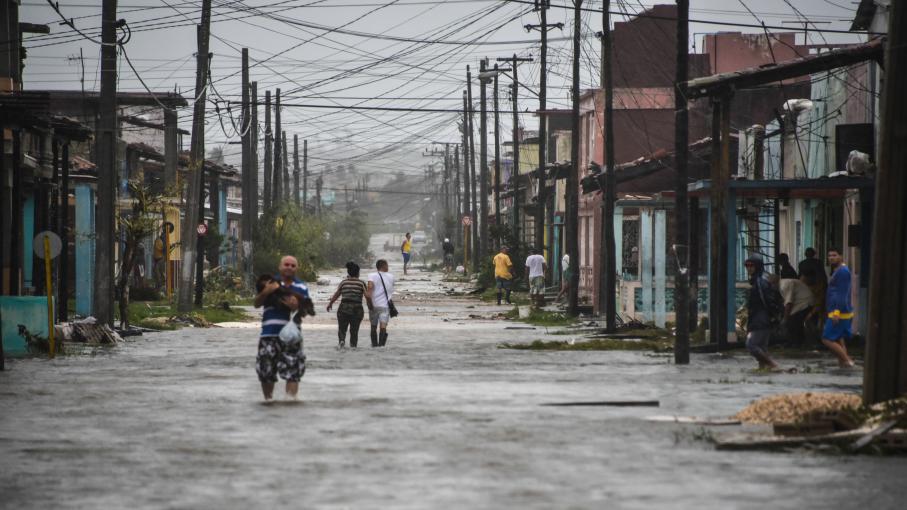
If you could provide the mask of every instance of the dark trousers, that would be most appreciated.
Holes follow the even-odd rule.
[[[793,314],[784,321],[782,325],[782,330],[785,336],[785,341],[790,345],[802,346],[805,342],[805,337],[806,333],[804,325],[805,318],[812,309],[808,308]]]
[[[362,306],[354,307],[347,307],[341,306],[337,313],[338,323],[339,328],[338,333],[339,342],[343,345],[348,329],[350,334],[350,347],[357,347],[358,341],[358,334],[360,325],[364,315]]]

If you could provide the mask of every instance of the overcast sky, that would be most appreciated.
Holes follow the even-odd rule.
[[[309,140],[311,167],[352,163],[364,171],[421,173],[428,160],[420,155],[435,142],[459,142],[456,113],[350,110],[305,108],[297,105],[354,105],[375,107],[461,109],[467,63],[475,70],[481,57],[533,56],[534,62],[519,66],[520,80],[533,90],[539,88],[538,32],[527,33],[522,26],[539,22],[531,1],[456,0],[213,0],[211,52],[214,88],[207,96],[220,102],[220,116],[209,103],[206,133],[208,147],[223,146],[229,162],[238,164],[239,145],[223,145],[238,138],[226,108],[227,102],[240,100],[240,48],[249,47],[252,64],[251,75],[262,97],[265,89],[282,89],[284,126],[288,134]],[[145,82],[154,91],[178,90],[191,101],[194,87],[196,42],[194,25],[200,21],[201,0],[120,0],[117,17],[127,20],[133,36],[124,49]],[[80,89],[83,61],[85,89],[99,90],[99,45],[58,24],[61,18],[42,0],[22,0],[21,21],[50,24],[51,35],[29,36],[25,44],[28,54],[24,79],[26,89]],[[698,20],[797,27],[805,15],[821,29],[848,30],[858,2],[847,0],[692,0],[690,18]],[[564,22],[564,32],[552,31],[549,49],[549,107],[569,107],[572,18],[572,0],[552,0],[548,23]],[[60,9],[89,39],[100,39],[100,0],[60,0]],[[601,13],[585,12],[584,21],[583,88],[597,86],[599,43],[591,34],[601,30]],[[691,40],[700,52],[702,33],[722,31],[758,32],[762,29],[699,23],[690,24]],[[119,66],[119,90],[144,91],[143,86],[121,56]],[[810,33],[810,42],[858,42],[866,36]],[[637,13],[657,2],[614,2],[611,11]],[[520,111],[537,109],[537,98],[528,90],[519,91]],[[509,139],[511,118],[504,114],[501,127],[503,139]],[[183,127],[190,128],[191,105],[179,113]],[[537,124],[532,114],[522,114],[520,123],[533,130]],[[509,101],[509,93],[502,85],[501,102]],[[583,4],[600,10],[601,0]],[[624,21],[623,16],[613,16],[611,21]],[[232,117],[238,123],[237,106]]]

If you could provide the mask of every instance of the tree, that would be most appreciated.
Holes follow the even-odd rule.
[[[129,303],[130,279],[135,268],[139,252],[138,247],[142,240],[156,233],[164,204],[162,195],[152,193],[148,187],[137,181],[130,181],[129,186],[133,199],[131,211],[127,216],[118,216],[117,221],[125,243],[115,290],[118,300],[120,319],[120,328],[125,329],[129,327],[128,307]]]

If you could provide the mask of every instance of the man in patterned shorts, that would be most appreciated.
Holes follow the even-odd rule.
[[[277,302],[273,299],[269,301],[268,297],[282,286],[305,298],[309,298],[308,290],[305,284],[295,276],[299,264],[293,256],[286,256],[281,259],[279,273],[272,281],[266,284],[255,298],[254,303],[255,308],[263,306],[262,327],[259,341],[256,368],[265,400],[271,400],[278,375],[286,381],[286,393],[289,398],[296,399],[299,383],[305,371],[305,356],[302,350],[302,341],[287,345],[279,337],[281,329],[289,322],[291,314],[298,309],[299,303],[295,297],[285,296]]]

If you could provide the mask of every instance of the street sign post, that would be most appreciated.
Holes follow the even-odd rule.
[[[58,235],[50,231],[44,231],[35,236],[33,243],[35,254],[40,258],[44,260],[45,270],[45,282],[47,301],[48,323],[49,356],[52,360],[55,356],[54,306],[53,308],[53,288],[51,264],[52,259],[56,257],[60,254],[62,247],[62,241]]]

